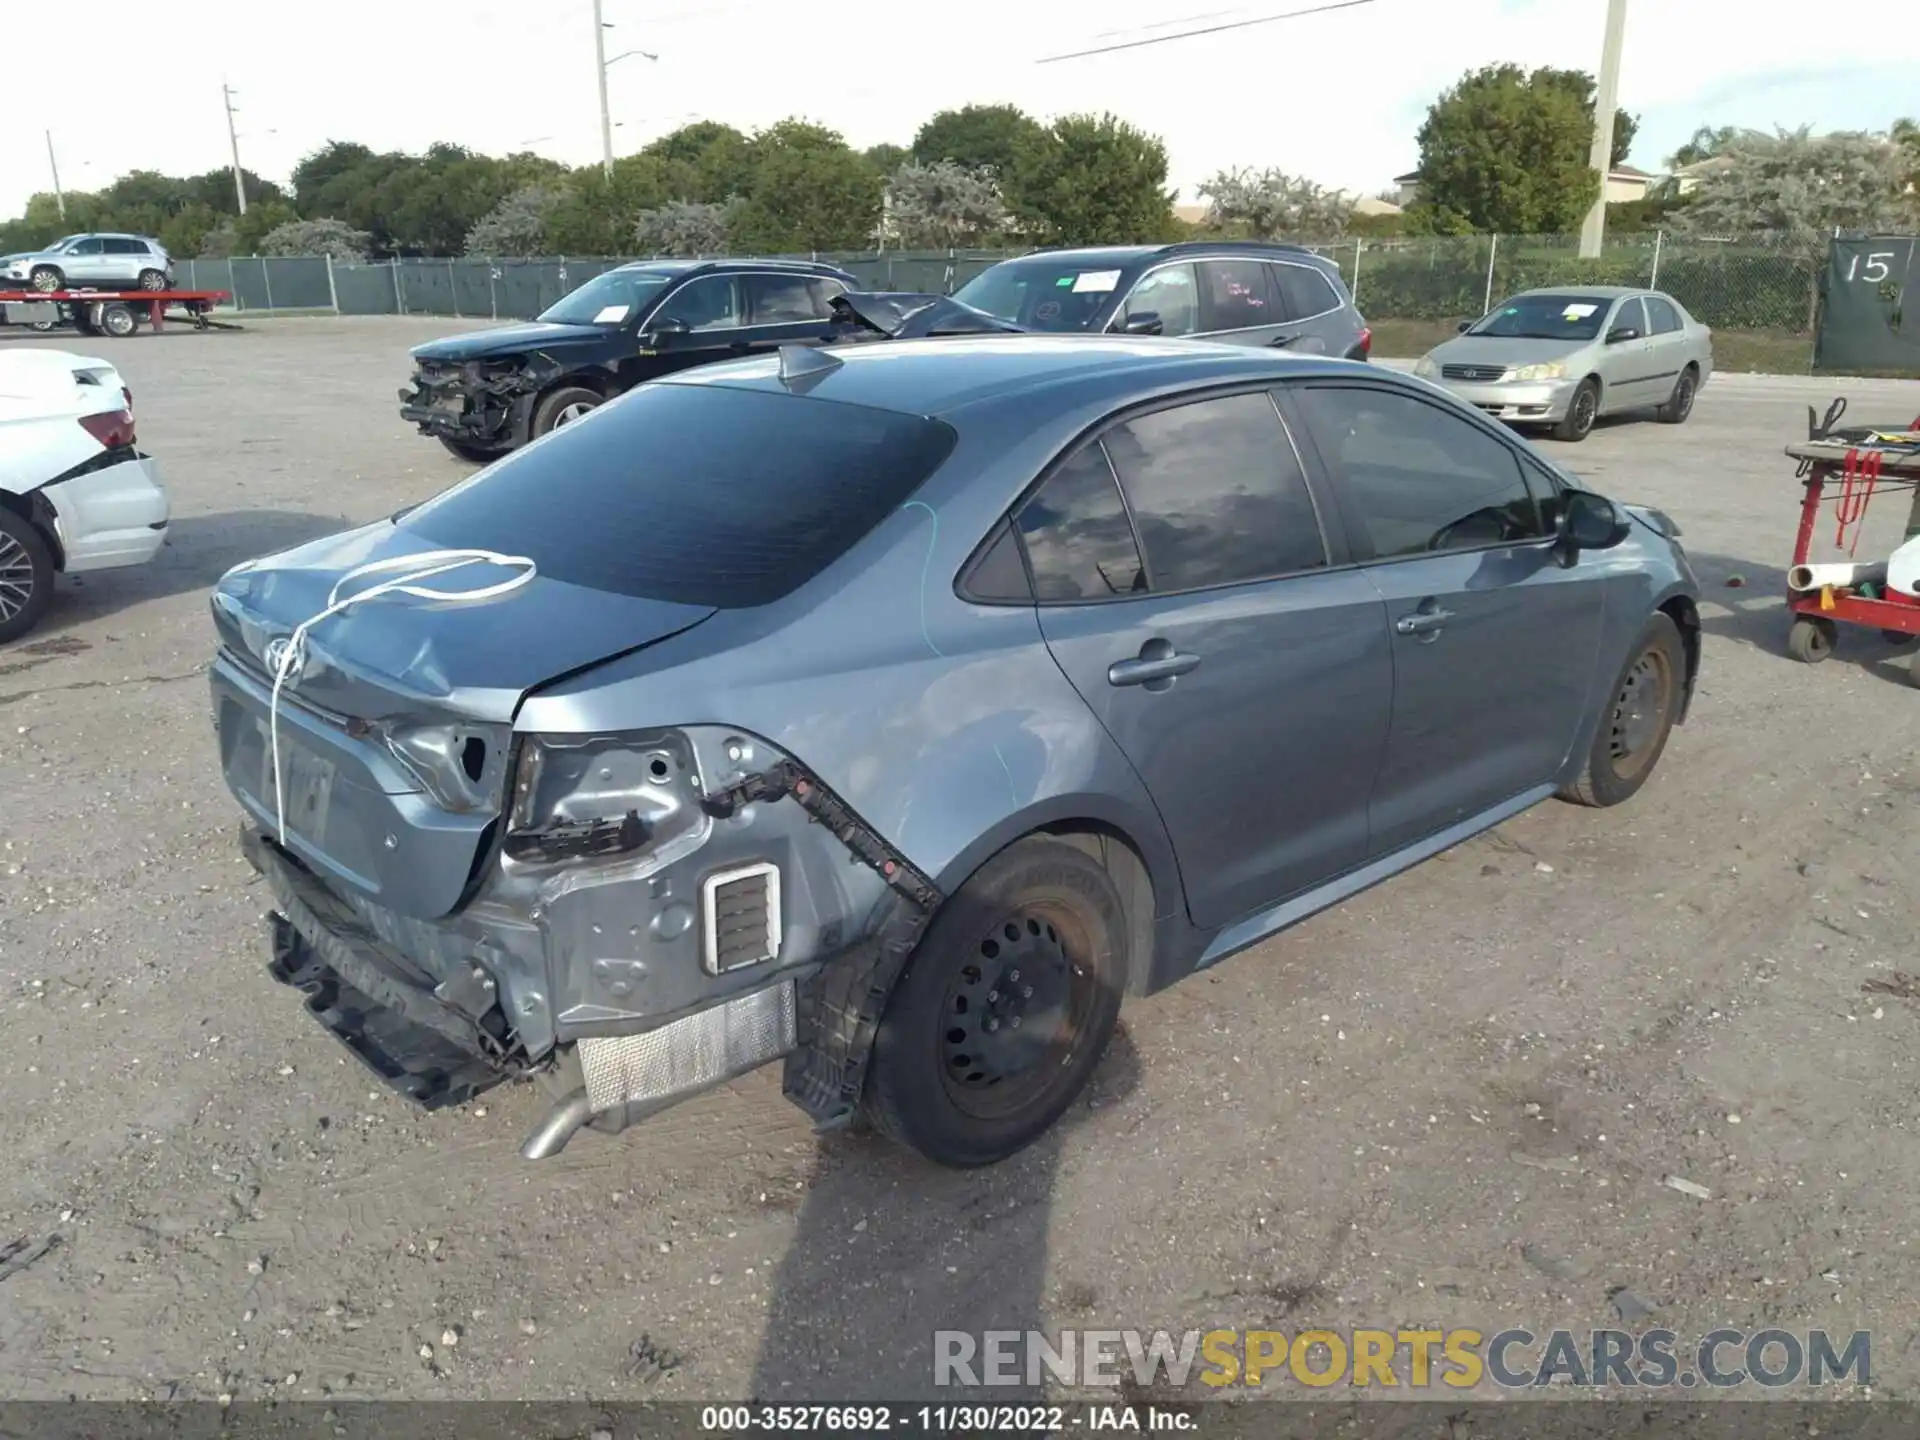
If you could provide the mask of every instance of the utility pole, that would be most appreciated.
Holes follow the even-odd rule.
[[[1599,190],[1583,222],[1579,254],[1583,258],[1598,258],[1602,251],[1605,227],[1607,182],[1612,167],[1611,157],[1618,100],[1618,82],[1625,21],[1626,0],[1607,0],[1604,40],[1597,89],[1590,166],[1598,172]]]
[[[46,133],[46,143],[58,213],[61,223],[65,225],[66,215],[64,199],[50,128]]]
[[[223,81],[222,87],[229,134],[233,174],[239,215],[244,216],[247,210],[247,203],[237,142],[237,133],[234,122],[235,108],[233,104],[234,91]]]
[[[596,78],[600,117],[603,172],[610,181],[613,162],[613,146],[608,95],[605,35],[606,24],[603,19],[603,0],[592,0],[596,65]]]

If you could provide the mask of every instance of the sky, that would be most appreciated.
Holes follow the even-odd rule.
[[[1598,69],[1606,0],[1374,0],[1351,8],[1057,63],[1037,63],[1059,53],[1307,8],[1314,0],[874,0],[813,8],[779,0],[602,0],[612,58],[608,76],[616,155],[699,117],[750,129],[795,114],[838,129],[856,146],[907,141],[931,112],[968,103],[1013,103],[1038,116],[1107,109],[1164,138],[1182,197],[1220,168],[1272,166],[1362,195],[1379,191],[1417,162],[1415,135],[1430,101],[1468,68],[1498,62]],[[528,149],[574,165],[599,157],[591,0],[472,0],[447,6],[340,0],[311,6],[238,0],[87,0],[88,29],[96,34],[150,35],[157,12],[180,45],[164,62],[114,65],[110,83],[74,82],[92,68],[58,61],[56,44],[7,65],[0,112],[0,217],[18,215],[30,194],[52,188],[42,130],[49,130],[66,189],[97,189],[136,167],[192,175],[230,162],[221,83],[232,85],[243,166],[282,183],[298,159],[332,138],[413,152],[441,139],[493,154]],[[1628,0],[1619,101],[1642,121],[1630,162],[1652,171],[1701,124],[1884,130],[1911,92],[1911,59],[1822,59],[1799,26],[1756,23],[1752,0]]]

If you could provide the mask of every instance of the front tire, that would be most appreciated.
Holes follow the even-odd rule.
[[[0,506],[0,644],[15,641],[31,631],[43,617],[52,600],[54,569],[51,552],[44,537],[30,522],[12,510]]]
[[[1671,425],[1683,424],[1690,415],[1697,395],[1698,373],[1694,366],[1689,363],[1683,370],[1669,399],[1656,410],[1656,417],[1660,423]]]
[[[1656,767],[1680,713],[1685,694],[1686,662],[1684,645],[1677,624],[1663,612],[1656,612],[1648,621],[1611,691],[1580,777],[1560,792],[1561,798],[1592,807],[1608,807],[1625,802],[1642,788]]]
[[[535,410],[531,427],[532,438],[538,438],[561,426],[581,417],[604,402],[604,397],[595,391],[580,386],[562,386],[542,398]]]
[[[436,437],[445,449],[457,457],[468,462],[483,465],[491,462],[505,452],[497,448],[468,443],[443,435]]]
[[[1568,403],[1567,414],[1553,427],[1552,434],[1556,440],[1572,443],[1583,441],[1591,432],[1598,416],[1600,389],[1598,380],[1590,376],[1581,383]]]
[[[943,907],[909,961],[889,1000],[875,1039],[862,1109],[874,1129],[941,1165],[964,1169],[998,1162],[1022,1150],[1053,1126],[1081,1094],[1114,1033],[1129,960],[1125,913],[1113,881],[1091,854],[1058,840],[1038,836],[1020,840],[989,860]]]
[[[64,286],[64,276],[60,270],[52,266],[38,266],[30,272],[30,284],[32,289],[41,293],[51,293],[61,290]]]

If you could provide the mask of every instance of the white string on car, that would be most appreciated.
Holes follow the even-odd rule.
[[[308,633],[320,622],[374,598],[397,594],[434,601],[477,602],[501,598],[535,579],[536,565],[531,558],[478,549],[443,549],[392,557],[356,566],[338,577],[329,592],[327,606],[294,627],[273,670],[269,725],[277,840],[285,847],[284,789],[278,727],[281,697],[286,682],[303,664]],[[421,583],[441,574],[475,564],[485,564],[517,572],[502,581],[463,590],[443,590]],[[403,573],[343,597],[341,593],[351,582],[396,569]]]

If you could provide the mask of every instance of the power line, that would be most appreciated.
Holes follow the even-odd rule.
[[[1328,3],[1297,11],[1216,25],[1165,35],[1040,58],[1035,63],[1042,64],[1162,43],[1350,8],[1375,2],[1372,0],[1335,0]]]

